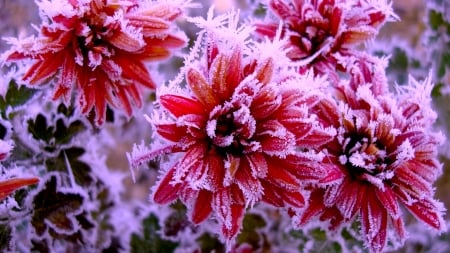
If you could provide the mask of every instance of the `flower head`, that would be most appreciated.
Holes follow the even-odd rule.
[[[163,59],[168,57],[171,49],[180,47],[184,45],[184,37],[174,34],[171,28],[171,23],[183,13],[179,6],[165,2],[142,3],[132,0],[42,0],[37,2],[44,20],[40,27],[40,35],[36,38],[32,37],[22,40],[9,40],[14,47],[4,55],[6,61],[33,59],[34,63],[22,78],[31,85],[39,85],[58,74],[53,96],[54,100],[63,97],[67,102],[73,90],[77,96],[77,101],[82,113],[87,114],[94,108],[97,124],[103,124],[107,104],[124,110],[127,114],[131,116],[133,106],[140,107],[142,102],[140,87],[156,88],[146,67],[145,62]]]
[[[279,19],[284,23],[284,36],[290,37],[287,46],[289,50],[288,56],[293,60],[298,61],[303,65],[302,70],[306,70],[312,67],[316,73],[323,74],[331,70],[333,72],[337,68],[344,71],[343,66],[340,66],[335,56],[340,55],[348,56],[353,54],[355,45],[366,42],[374,37],[378,32],[379,27],[389,18],[394,15],[391,6],[384,0],[372,0],[368,1],[356,0],[347,1],[343,0],[269,0],[269,8],[275,15]],[[269,21],[256,24],[256,32],[263,36],[274,37],[279,21],[274,21]]]
[[[326,146],[328,153],[323,161],[340,169],[342,179],[339,183],[312,190],[308,207],[299,216],[297,225],[301,225],[318,216],[322,220],[329,221],[333,228],[345,222],[358,218],[361,223],[361,230],[366,246],[373,252],[381,252],[386,245],[389,226],[393,227],[396,235],[403,241],[405,237],[405,230],[401,210],[401,205],[419,220],[438,231],[445,231],[445,224],[442,217],[444,208],[441,203],[433,199],[434,190],[432,185],[443,169],[437,158],[437,148],[441,143],[443,137],[432,130],[431,126],[436,118],[430,107],[431,84],[426,80],[423,85],[414,80],[395,97],[388,93],[377,93],[379,89],[373,89],[373,84],[356,81],[364,79],[357,78],[347,82],[343,82],[336,89],[337,104],[330,100],[318,104],[318,114],[324,124],[334,125],[338,130],[335,140]]]
[[[133,166],[162,153],[183,152],[182,157],[166,171],[156,187],[153,198],[156,203],[165,204],[180,198],[188,207],[191,220],[195,223],[200,223],[213,214],[221,225],[223,234],[227,241],[232,240],[240,230],[245,208],[250,207],[262,200],[276,206],[303,207],[305,201],[302,190],[304,182],[326,181],[326,172],[318,164],[322,157],[318,154],[311,152],[300,152],[297,147],[310,147],[319,146],[330,140],[334,134],[333,130],[320,128],[309,110],[321,96],[305,87],[318,85],[318,81],[310,76],[301,76],[295,71],[283,70],[277,63],[275,56],[264,58],[259,50],[229,40],[221,41],[220,34],[205,33],[205,61],[195,61],[187,67],[186,73],[187,89],[175,91],[169,89],[160,93],[158,99],[160,107],[151,120],[158,134],[172,143],[163,148],[146,152],[137,152],[130,158]]]

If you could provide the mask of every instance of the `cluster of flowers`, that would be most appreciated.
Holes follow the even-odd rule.
[[[187,206],[190,221],[199,225],[211,216],[219,223],[224,240],[230,247],[241,228],[245,211],[261,202],[286,210],[292,218],[293,227],[300,229],[312,220],[320,220],[332,230],[357,221],[366,247],[373,252],[383,252],[392,233],[402,242],[406,236],[402,210],[407,210],[419,220],[438,231],[446,230],[442,204],[434,199],[433,183],[441,173],[442,166],[437,159],[437,149],[444,137],[431,127],[436,118],[430,104],[431,80],[419,82],[411,78],[409,84],[398,88],[396,93],[390,91],[385,75],[386,59],[380,59],[359,50],[359,46],[374,38],[382,24],[395,16],[389,3],[383,0],[269,0],[266,19],[239,25],[239,12],[215,17],[211,8],[206,19],[190,18],[201,29],[178,77],[166,86],[160,85],[152,115],[148,119],[156,133],[150,147],[136,145],[128,157],[133,168],[161,156],[180,153],[169,166],[161,165],[161,178],[153,190],[152,200],[160,205],[180,200]],[[31,85],[47,83],[49,78],[56,76],[53,99],[75,100],[82,115],[94,110],[97,125],[103,125],[107,105],[121,109],[130,117],[133,106],[142,107],[141,87],[156,88],[144,63],[169,57],[170,49],[183,47],[186,37],[173,30],[171,23],[182,14],[182,5],[158,2],[83,0],[42,0],[37,3],[46,18],[40,28],[39,37],[10,42],[16,45],[3,56],[6,61],[29,59],[36,60],[22,78]]]

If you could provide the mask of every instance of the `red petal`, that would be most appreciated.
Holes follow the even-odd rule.
[[[256,79],[260,81],[263,84],[267,84],[271,81],[274,68],[274,63],[272,58],[268,58],[268,59],[264,61],[262,65],[261,64],[260,66],[258,62],[258,68],[259,67],[256,71]]]
[[[10,179],[3,181],[0,182],[0,201],[1,201],[14,191],[22,187],[35,184],[39,182],[39,178],[12,178],[14,179]]]
[[[178,127],[175,123],[167,124],[156,124],[157,132],[164,138],[174,142],[179,142],[186,134],[186,128],[184,127]]]
[[[223,159],[219,156],[214,154],[209,154],[205,159],[206,166],[208,167],[207,172],[211,190],[214,191],[222,187],[223,185],[223,180],[225,176],[225,171]]]
[[[395,194],[392,190],[391,188],[387,187],[387,184],[383,192],[377,188],[375,189],[375,193],[382,206],[387,210],[389,215],[393,218],[395,219],[400,217],[400,211]]]
[[[294,207],[299,208],[301,208],[305,206],[305,199],[301,192],[295,191],[294,192],[288,191],[283,191],[282,194],[283,200],[287,203]]]
[[[153,46],[167,48],[178,48],[182,47],[186,44],[185,40],[176,36],[169,34],[168,35],[162,38],[156,37],[149,37],[145,38],[146,45],[146,49],[148,46],[149,48]]]
[[[116,55],[114,59],[116,64],[118,64],[122,69],[122,77],[130,80],[134,80],[140,83],[149,88],[154,89],[156,85],[151,78],[147,68],[142,62],[135,60],[127,54],[128,55]]]
[[[136,27],[142,28],[142,32],[145,37],[148,37],[156,35],[160,35],[161,33],[165,33],[170,27],[169,23],[166,21],[156,17],[154,17],[147,15],[127,15],[129,21],[129,25]]]
[[[269,162],[268,171],[267,177],[266,180],[275,184],[284,189],[297,190],[301,187],[296,177],[290,173],[285,169],[277,164],[272,163],[274,162]]]
[[[144,46],[143,41],[138,40],[135,36],[132,36],[124,32],[120,29],[117,29],[112,36],[109,36],[108,41],[110,43],[114,46],[125,51],[130,52],[135,52],[139,50]]]
[[[212,85],[214,91],[217,95],[221,102],[227,100],[232,94],[234,90],[238,85],[232,84],[236,86],[229,86],[227,82],[228,68],[230,68],[230,61],[224,54],[218,54],[214,59],[210,68],[211,85]],[[239,77],[239,73],[232,73],[232,77],[229,78],[233,79]]]
[[[276,207],[282,207],[284,206],[284,202],[282,198],[280,191],[279,193],[279,188],[272,184],[263,180],[262,179],[261,183],[264,190],[264,193],[262,197],[262,200],[269,204],[270,204]]]
[[[210,216],[209,215],[212,211],[211,202],[212,204],[212,193],[208,191],[204,190],[200,190],[198,193],[191,215],[191,220],[196,224],[200,223]]]
[[[218,104],[218,102],[216,99],[214,92],[212,86],[207,82],[202,74],[196,70],[192,69],[189,69],[187,73],[187,80],[188,84],[193,92],[196,96],[202,103],[204,105],[205,105],[207,110],[211,110],[212,108]]]
[[[43,82],[48,78],[53,75],[57,73],[58,69],[62,66],[65,59],[65,54],[60,53],[53,55],[48,55],[42,56],[44,60],[39,60],[31,66],[31,68],[24,74],[23,79],[28,81],[32,84],[39,84]]]
[[[251,107],[252,115],[256,120],[263,119],[268,117],[278,109],[282,103],[280,95],[276,92],[275,87],[269,86],[265,86],[256,96],[252,103]]]
[[[307,223],[313,218],[317,216],[326,210],[323,199],[323,194],[324,194],[322,189],[317,189],[311,193],[310,198],[308,205],[301,215],[298,226],[299,226],[303,225]]]
[[[175,116],[178,117],[189,114],[197,114],[201,115],[205,113],[203,105],[199,101],[189,98],[182,96],[177,95],[165,94],[166,95],[161,95],[159,99],[162,106],[164,107]]]
[[[410,205],[405,204],[406,208],[412,213],[414,214],[416,218],[422,221],[427,224],[431,227],[439,231],[444,231],[446,226],[442,216],[443,207],[441,207],[441,204],[431,199],[422,199]]]
[[[241,53],[239,47],[235,47],[231,56],[227,62],[226,66],[221,65],[227,69],[223,69],[217,68],[214,75],[222,73],[226,73],[225,82],[221,84],[226,87],[219,87],[221,92],[217,91],[215,85],[214,90],[219,93],[220,99],[225,100],[229,98],[234,90],[239,84],[242,78],[241,67],[242,69],[241,63],[242,59],[241,58]],[[217,83],[212,83],[214,85]],[[212,79],[215,80],[216,78]]]
[[[173,201],[177,198],[182,187],[183,186],[179,183],[174,185],[170,183],[174,180],[173,179],[175,173],[175,169],[176,165],[175,166],[171,168],[160,182],[153,196],[154,201],[159,204],[165,204]]]
[[[366,203],[362,205],[361,211],[361,215],[362,231],[363,231],[366,244],[371,250],[373,252],[382,252],[386,244],[387,232],[387,213],[380,204],[376,198],[368,199]]]

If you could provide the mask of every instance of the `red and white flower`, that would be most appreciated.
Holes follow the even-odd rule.
[[[280,19],[284,24],[283,34],[290,39],[286,46],[289,50],[288,55],[293,61],[299,61],[303,71],[313,68],[316,74],[333,73],[337,70],[346,71],[336,58],[355,55],[355,47],[374,38],[382,24],[394,15],[390,4],[383,0],[349,0],[269,0],[268,9],[279,19],[273,21],[269,19],[255,24],[257,34],[274,38]]]
[[[164,59],[169,56],[172,49],[184,46],[185,42],[184,35],[176,34],[172,28],[173,21],[182,14],[182,6],[167,2],[141,2],[134,0],[42,0],[37,2],[42,14],[43,22],[39,28],[40,33],[37,38],[31,37],[21,40],[10,39],[13,48],[4,54],[5,61],[14,61],[33,58],[34,62],[22,78],[31,85],[41,85],[48,82],[49,78],[57,76],[54,91],[53,99],[63,98],[68,102],[73,91],[76,95],[76,101],[83,114],[88,114],[94,107],[96,123],[100,125],[104,122],[107,104],[113,107],[123,109],[129,117],[134,107],[140,107],[142,103],[140,87],[153,89],[157,86],[152,80],[145,63],[151,61]]]
[[[443,214],[444,209],[442,204],[433,198],[434,193],[433,184],[442,171],[442,167],[437,158],[437,148],[443,141],[442,134],[433,131],[432,125],[436,117],[430,106],[430,95],[432,86],[427,79],[423,84],[411,79],[409,85],[401,88],[397,98],[388,92],[384,93],[370,83],[362,82],[360,76],[348,82],[343,81],[336,89],[337,104],[331,100],[323,100],[316,108],[317,114],[323,124],[336,127],[338,133],[334,140],[326,145],[327,153],[324,162],[339,169],[343,181],[326,187],[313,187],[308,206],[302,213],[298,213],[296,224],[302,226],[317,216],[323,221],[329,221],[332,228],[357,219],[361,222],[361,233],[367,247],[373,252],[381,252],[385,248],[390,226],[394,229],[395,233],[402,242],[406,238],[402,211],[403,207],[425,224],[440,232],[446,230]]]
[[[130,158],[133,168],[157,155],[181,152],[182,156],[175,164],[166,171],[156,187],[153,198],[156,203],[165,204],[180,198],[187,206],[190,219],[195,223],[200,223],[213,214],[222,227],[222,233],[229,243],[239,232],[246,207],[251,207],[262,200],[278,207],[287,206],[298,208],[303,207],[305,202],[302,190],[306,183],[319,182],[325,184],[333,180],[319,164],[322,156],[311,151],[300,153],[299,148],[309,149],[322,145],[331,139],[335,133],[332,129],[322,129],[308,110],[320,100],[320,94],[310,87],[318,87],[318,81],[311,76],[300,76],[295,70],[289,71],[278,65],[275,54],[264,58],[269,53],[262,48],[249,48],[232,40],[220,41],[220,34],[207,33],[205,41],[205,61],[195,61],[187,67],[186,74],[187,90],[166,91],[158,97],[160,108],[155,110],[155,116],[150,120],[160,136],[172,143],[160,149],[134,151]]]

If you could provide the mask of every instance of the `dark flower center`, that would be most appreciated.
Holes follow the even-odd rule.
[[[210,139],[210,147],[223,154],[231,154],[236,156],[244,154],[247,151],[252,148],[254,144],[251,139],[255,130],[255,121],[247,107],[236,108],[230,104],[225,104],[224,106],[211,113],[211,118],[207,124],[207,133]]]
[[[386,148],[384,144],[365,133],[351,133],[344,136],[344,140],[342,144],[342,153],[339,158],[341,163],[347,168],[350,175],[355,179],[362,179],[368,176],[378,177],[381,173],[385,172],[388,165],[391,163],[386,153]]]

